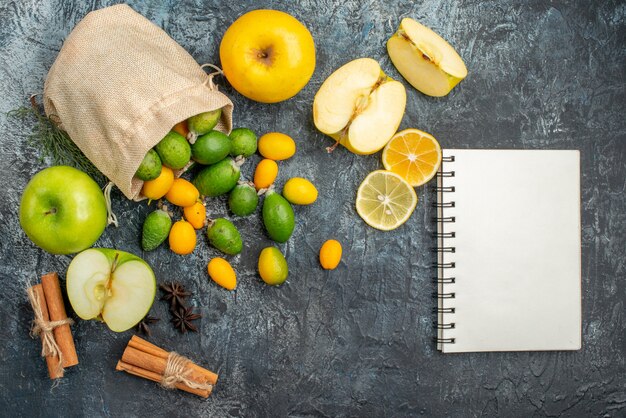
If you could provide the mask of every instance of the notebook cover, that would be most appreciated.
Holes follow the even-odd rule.
[[[438,326],[439,350],[446,352],[564,350],[576,350],[581,348],[581,233],[580,210],[580,157],[578,151],[526,150],[462,150],[451,149],[443,151],[444,157],[454,157],[454,161],[443,162],[440,171],[454,176],[438,178],[438,203],[448,206],[439,209],[438,217],[454,218],[454,222],[438,222],[438,232],[454,232],[454,237],[438,238],[440,252],[438,265],[450,267],[438,269],[439,278],[454,278],[454,283],[439,284],[439,309]]]

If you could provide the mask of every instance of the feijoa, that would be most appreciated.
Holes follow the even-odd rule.
[[[241,155],[247,158],[256,152],[257,148],[257,136],[253,131],[247,128],[237,128],[232,130],[229,136],[231,140],[232,144],[230,155],[234,157]]]
[[[224,218],[217,218],[209,222],[207,229],[207,236],[211,245],[226,254],[231,255],[235,255],[241,252],[242,248],[242,240],[239,232],[232,222]]]
[[[142,248],[146,251],[151,251],[155,249],[163,242],[167,239],[172,224],[171,219],[168,213],[160,209],[152,212],[147,216],[144,222],[142,232]]]
[[[150,149],[142,161],[140,165],[135,174],[135,176],[144,181],[152,180],[156,178],[160,175],[162,167],[162,163],[160,158],[158,154],[154,149]]]
[[[276,242],[283,243],[287,241],[293,232],[295,225],[295,218],[293,210],[290,203],[281,195],[270,189],[265,196],[262,212],[264,224],[270,238]]]
[[[256,190],[254,186],[247,183],[237,184],[230,193],[228,201],[230,210],[235,214],[239,216],[248,216],[254,212],[258,205],[259,198]]]
[[[216,163],[228,156],[231,150],[231,141],[228,136],[218,131],[212,130],[205,134],[200,136],[196,139],[195,143],[191,145],[192,157],[194,160],[201,164],[208,165]]]
[[[156,151],[161,159],[162,163],[168,167],[176,170],[181,169],[190,161],[191,155],[191,149],[187,140],[181,135],[175,132],[169,132],[155,147]]]
[[[226,158],[215,164],[206,167],[198,173],[193,183],[200,192],[200,194],[209,197],[215,197],[227,193],[235,187],[240,176],[240,170],[238,164],[231,158]]]
[[[202,113],[191,117],[187,119],[187,122],[189,131],[197,135],[203,135],[207,133],[213,129],[218,123],[220,119],[222,110],[220,109]]]

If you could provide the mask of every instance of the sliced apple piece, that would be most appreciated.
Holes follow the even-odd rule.
[[[404,18],[401,22],[397,31],[387,42],[387,49],[392,62],[405,79],[418,90],[427,95],[437,97],[445,96],[462,80],[467,76],[467,69],[461,57],[449,43],[429,28],[409,18]]]
[[[106,287],[110,274],[111,268],[111,264],[108,258],[101,252],[94,249],[89,249],[82,252],[73,259],[68,268],[66,277],[68,297],[75,312],[80,318],[88,320],[96,318],[100,315],[106,299]]]
[[[137,260],[132,260],[118,266],[111,276],[110,296],[102,311],[102,317],[106,324],[114,331],[119,332],[127,330],[137,324],[148,312],[154,301],[155,279],[151,269],[147,268],[145,262]]]
[[[156,281],[154,273],[148,264],[140,258],[132,254],[112,249],[98,249],[85,250],[77,255],[69,265],[66,277],[66,284],[69,301],[77,315],[83,319],[102,319],[111,330],[118,332],[126,331],[138,323],[148,312],[153,303],[156,292]]]
[[[350,147],[364,154],[368,154],[376,152],[386,145],[391,138],[396,133],[404,112],[404,106],[406,102],[406,94],[404,86],[396,81],[383,83],[369,95],[369,102],[359,115],[354,118],[350,126],[348,138],[343,139],[339,134],[335,139],[349,143]],[[397,109],[398,103],[402,103],[402,112],[397,112],[391,124],[389,121],[390,116],[387,111],[393,108]]]
[[[358,154],[371,154],[383,148],[397,130],[403,117],[406,104],[406,94],[404,86],[399,82],[387,77],[382,71],[378,62],[370,58],[362,58],[351,61],[339,68],[326,79],[315,96],[313,107],[314,122],[318,130],[328,135],[352,152]]]

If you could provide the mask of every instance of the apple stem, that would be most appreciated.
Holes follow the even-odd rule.
[[[331,153],[336,149],[339,144],[339,141],[336,141],[332,146],[326,147],[326,152],[330,154]]]
[[[56,208],[51,208],[51,209],[45,212],[44,215],[56,214],[57,210]]]

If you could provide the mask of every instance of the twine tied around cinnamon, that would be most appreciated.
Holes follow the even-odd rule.
[[[187,367],[187,365],[192,362],[187,358],[173,351],[168,354],[168,356],[165,370],[161,382],[161,386],[167,389],[174,389],[177,383],[181,383],[193,389],[207,390],[211,391],[213,389],[213,385],[209,383],[199,383],[189,379],[188,377],[191,372]]]
[[[42,340],[42,357],[50,357],[48,356],[58,357],[59,368],[59,372],[63,372],[63,362],[62,353],[54,337],[53,330],[58,327],[66,324],[70,325],[73,324],[73,320],[69,318],[55,321],[46,321],[43,317],[41,302],[38,295],[33,289],[32,287],[28,287],[27,292],[35,317],[31,331],[31,336],[41,336]]]

